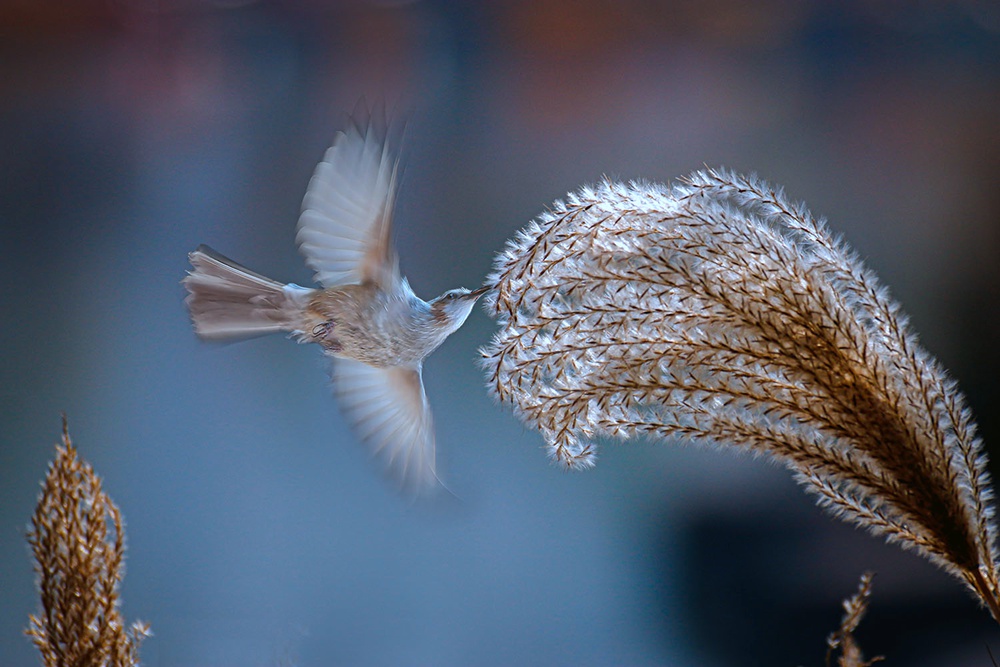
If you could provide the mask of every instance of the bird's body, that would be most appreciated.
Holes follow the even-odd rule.
[[[341,407],[360,437],[380,456],[403,486],[416,492],[432,487],[437,479],[432,421],[421,379],[422,361],[464,323],[478,297],[486,290],[454,289],[428,302],[416,296],[398,270],[397,256],[391,245],[391,225],[396,186],[397,161],[387,146],[385,118],[358,106],[349,129],[339,135],[315,171],[304,198],[297,236],[299,247],[323,288],[313,289],[278,282],[255,273],[203,245],[189,255],[193,269],[183,281],[189,292],[187,302],[197,334],[205,339],[224,340],[284,331],[304,343],[318,343],[332,360],[333,385]]]
[[[303,312],[304,320],[299,337],[302,342],[316,342],[333,355],[355,359],[375,367],[418,367],[427,356],[442,343],[451,332],[440,312],[436,312],[434,306],[416,296],[404,279],[396,289],[385,291],[372,284],[347,285],[341,288],[318,290],[313,294]]]

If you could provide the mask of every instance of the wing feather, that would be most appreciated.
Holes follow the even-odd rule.
[[[339,406],[358,436],[387,469],[391,476],[408,492],[419,493],[428,491],[438,484],[435,461],[435,441],[431,412],[423,388],[420,370],[403,368],[376,368],[351,359],[337,358],[332,361],[333,386]]]
[[[338,134],[314,172],[303,200],[296,240],[308,266],[315,272],[315,280],[326,287],[371,281],[386,288],[399,281],[398,260],[391,243],[392,220],[397,184],[398,160],[388,146],[388,125],[382,105],[370,111],[362,100],[352,115],[349,127]]]

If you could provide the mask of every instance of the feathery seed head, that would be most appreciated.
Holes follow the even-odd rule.
[[[551,458],[571,469],[593,466],[597,438],[634,436],[677,437],[769,454],[786,463],[827,508],[925,555],[972,586],[1000,621],[993,512],[984,455],[962,396],[933,359],[917,343],[897,305],[856,257],[804,208],[756,178],[705,169],[672,186],[606,182],[571,193],[521,230],[498,256],[488,283],[496,285],[484,305],[502,327],[482,352],[490,393],[543,434]]]
[[[35,559],[42,609],[40,614],[30,616],[27,634],[39,650],[45,667],[76,665],[82,667],[128,667],[139,664],[138,650],[142,640],[151,634],[148,625],[140,621],[126,628],[120,608],[119,587],[124,574],[124,529],[121,512],[101,488],[101,482],[90,465],[80,460],[73,446],[64,419],[62,447],[57,447],[56,459],[51,463],[27,537]]]

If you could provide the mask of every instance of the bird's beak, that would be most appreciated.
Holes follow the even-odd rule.
[[[473,299],[477,299],[488,291],[494,287],[491,285],[486,285],[470,292],[467,296]]]

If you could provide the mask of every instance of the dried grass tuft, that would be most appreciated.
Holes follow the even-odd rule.
[[[126,628],[120,609],[119,589],[124,573],[125,536],[122,516],[118,508],[101,488],[101,481],[90,465],[80,460],[70,439],[64,418],[62,441],[49,468],[27,538],[33,552],[41,600],[41,613],[30,616],[26,632],[39,650],[45,667],[127,667],[139,665],[138,649],[143,639],[151,634],[149,626],[140,621]]]
[[[839,651],[837,658],[837,667],[868,667],[884,658],[878,656],[866,661],[856,640],[854,634],[867,610],[868,603],[871,593],[871,587],[874,574],[867,572],[861,576],[858,589],[853,596],[843,601],[844,615],[838,630],[830,635],[827,639],[828,650],[825,664],[830,665],[834,652]]]

